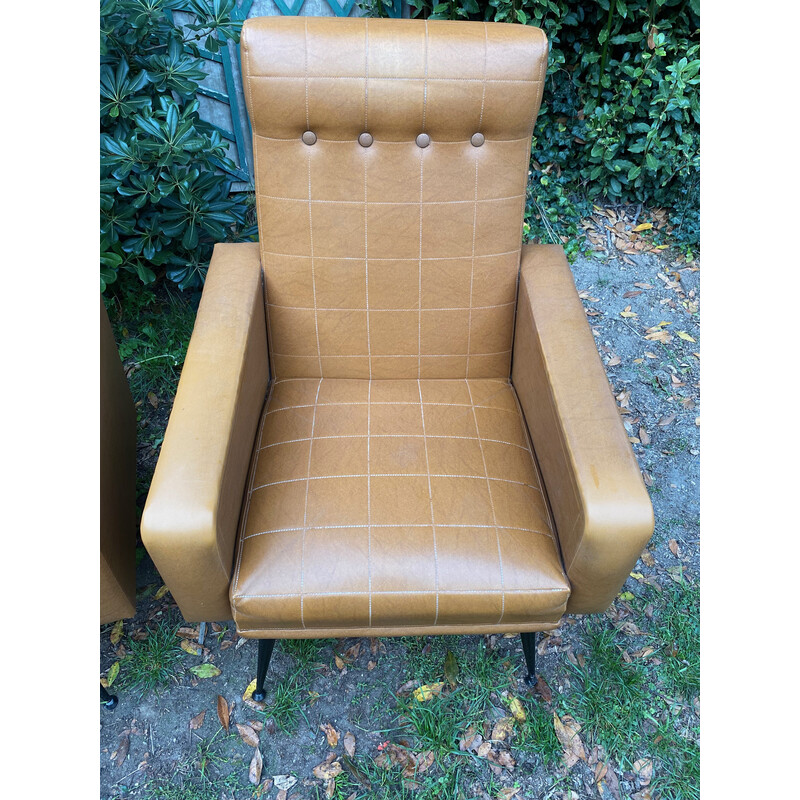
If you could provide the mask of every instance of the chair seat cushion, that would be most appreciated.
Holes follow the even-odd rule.
[[[547,506],[513,387],[504,380],[400,380],[290,379],[273,383],[256,443],[231,584],[231,601],[238,632],[251,637],[378,635],[532,630],[553,626],[562,616],[569,593]]]

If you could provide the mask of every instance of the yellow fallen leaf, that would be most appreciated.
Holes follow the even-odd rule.
[[[156,593],[154,597],[157,600],[161,599],[165,594],[169,591],[167,586],[166,585],[162,585],[161,587]]]
[[[504,717],[495,723],[491,735],[491,739],[497,741],[503,741],[512,733],[514,721],[512,717]]]
[[[252,696],[256,688],[257,680],[253,679],[247,687],[242,696],[243,702],[248,706],[256,710],[263,711],[266,707],[266,703],[263,701],[259,701],[253,700]]]
[[[329,723],[323,723],[318,726],[325,733],[328,744],[331,748],[335,748],[338,743],[340,735],[338,731]]]
[[[644,575],[642,573],[636,572],[631,572],[630,575],[632,577],[638,581],[642,581],[644,579]]]
[[[634,318],[638,316],[636,312],[630,311],[623,311],[619,314],[624,318]]]
[[[117,661],[112,664],[107,673],[106,680],[106,688],[111,686],[118,675],[120,667],[120,663]]]
[[[653,249],[659,250],[663,250],[668,248],[670,246],[668,245],[661,245],[657,246]]]
[[[191,655],[199,655],[202,653],[202,649],[200,645],[195,642],[192,642],[186,639],[181,639],[180,646],[183,650]]]
[[[418,702],[423,702],[431,699],[431,698],[440,694],[444,686],[444,682],[438,682],[428,685],[424,685],[419,687],[413,691],[413,695]]]
[[[693,342],[697,342],[694,338],[685,331],[677,331],[677,336],[682,339],[686,341]]]
[[[633,232],[639,232],[647,230],[654,228],[653,227],[652,223],[642,223],[633,228]]]
[[[110,635],[110,640],[113,645],[117,645],[121,638],[123,630],[123,620],[118,620],[114,625]]]
[[[619,599],[625,601],[629,601],[634,599],[634,595],[630,592],[625,591],[627,592],[623,592],[619,594]]]
[[[526,714],[525,709],[521,701],[517,696],[511,699],[509,705],[510,709],[515,719],[519,722],[524,722],[526,719]]]

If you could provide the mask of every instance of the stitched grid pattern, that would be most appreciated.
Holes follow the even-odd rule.
[[[522,222],[532,127],[541,97],[546,48],[543,33],[480,23],[461,23],[458,46],[453,46],[453,28],[433,21],[414,25],[385,25],[386,20],[353,21],[339,27],[334,56],[325,27],[311,17],[300,22],[247,30],[244,39],[246,85],[257,155],[256,190],[273,375],[277,377],[389,379],[505,378],[509,376]],[[362,148],[357,137],[365,131],[374,136],[372,146]],[[317,134],[314,146],[302,143],[301,134],[308,129]],[[483,146],[473,147],[469,138],[478,131],[486,135]],[[430,135],[429,147],[416,146],[419,132]]]
[[[511,624],[547,618],[566,601],[569,590],[513,388],[502,380],[434,380],[364,381],[325,378],[276,381],[267,404],[255,452],[241,527],[232,592],[233,611],[239,629],[375,628],[396,625]],[[392,600],[403,596],[400,608]]]

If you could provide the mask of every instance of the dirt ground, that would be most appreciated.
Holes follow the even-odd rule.
[[[119,706],[113,711],[101,709],[101,798],[116,798],[293,798],[297,800],[324,797],[326,782],[313,772],[332,752],[343,754],[343,739],[332,749],[320,725],[329,724],[342,735],[353,732],[357,754],[378,758],[387,741],[399,741],[395,693],[415,674],[421,663],[451,649],[460,660],[484,645],[496,652],[500,661],[516,668],[514,692],[534,703],[542,701],[521,683],[523,657],[519,637],[433,637],[415,642],[404,639],[321,641],[311,657],[296,729],[290,733],[243,703],[242,694],[255,675],[257,643],[237,639],[232,621],[218,621],[220,629],[207,628],[204,655],[185,655],[179,679],[159,695],[119,690]],[[580,256],[571,268],[654,506],[657,527],[645,558],[622,590],[637,594],[646,582],[699,578],[699,269],[697,263],[676,262],[662,255],[646,254],[623,259]],[[596,780],[597,769],[582,759],[568,772],[560,761],[548,764],[525,748],[514,752],[514,770],[478,768],[456,794],[442,786],[440,797],[544,798],[629,797],[645,800],[651,796],[637,771],[619,770],[617,786]],[[168,593],[157,598],[162,582],[146,554],[137,567],[137,618],[124,622],[124,634],[117,644],[111,644],[112,625],[100,630],[100,660],[102,675],[127,652],[131,637],[163,618],[195,628],[197,621],[183,622]],[[580,651],[578,633],[587,620],[570,617],[540,645],[537,669],[555,694],[570,689],[569,657]],[[263,761],[262,786],[250,786],[247,775],[254,749],[243,744],[235,725],[263,721],[258,738]],[[267,679],[268,701],[274,702],[278,682],[293,669],[298,657],[277,645]],[[222,730],[217,715],[218,694],[234,705],[229,736]],[[217,677],[199,678],[187,670],[207,660],[222,671]],[[379,796],[377,790],[362,789],[333,795],[338,798]],[[193,730],[189,723],[204,711],[202,723]],[[197,771],[207,777],[206,784],[196,782]]]

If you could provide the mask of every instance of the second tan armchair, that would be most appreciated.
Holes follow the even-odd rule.
[[[234,619],[240,636],[261,639],[256,700],[263,696],[264,675],[275,638],[521,632],[532,676],[535,632],[555,627],[566,612],[601,612],[611,603],[653,530],[652,509],[560,247],[520,244],[532,132],[542,95],[548,48],[543,32],[530,26],[408,20],[273,18],[246,21],[242,38],[244,85],[254,137],[260,243],[216,246],[187,358],[141,526],[144,542],[186,619]]]

